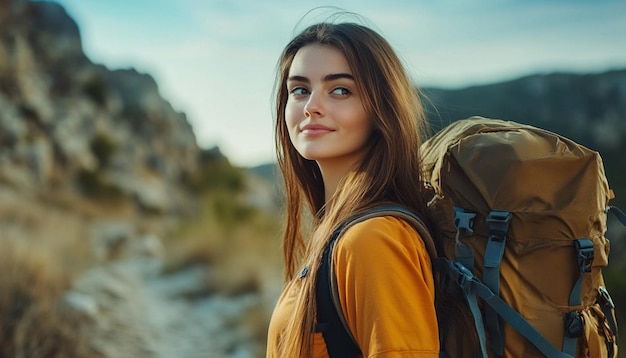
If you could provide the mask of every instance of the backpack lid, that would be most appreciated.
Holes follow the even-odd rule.
[[[485,216],[492,210],[512,212],[514,221],[516,215],[525,215],[553,213],[561,218],[562,226],[555,226],[553,220],[550,224],[550,232],[545,232],[545,228],[536,227],[548,235],[567,236],[582,233],[588,234],[590,227],[604,211],[611,197],[602,162],[598,153],[557,134],[531,126],[513,122],[476,117],[472,117],[451,124],[424,143],[421,149],[426,182],[432,186],[436,194],[448,196],[455,205],[473,210]],[[585,216],[588,220],[579,220]]]

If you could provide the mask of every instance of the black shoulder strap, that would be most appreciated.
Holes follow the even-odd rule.
[[[333,267],[332,253],[336,243],[346,230],[355,224],[374,217],[387,216],[395,216],[407,221],[413,226],[422,238],[429,253],[432,258],[437,256],[433,240],[426,226],[418,216],[404,207],[396,205],[383,205],[358,214],[343,222],[332,234],[324,250],[321,264],[316,278],[317,332],[321,332],[324,338],[329,356],[347,358],[361,356],[361,352],[345,321],[338,295],[336,280]]]
[[[343,322],[343,312],[339,313],[336,309],[333,300],[334,295],[331,290],[330,275],[334,276],[330,269],[332,258],[332,249],[339,236],[340,231],[336,230],[327,244],[323,254],[321,265],[318,271],[316,279],[316,294],[317,316],[316,332],[321,332],[325,342],[329,356],[332,358],[336,357],[357,358],[361,356],[361,352],[352,335]]]

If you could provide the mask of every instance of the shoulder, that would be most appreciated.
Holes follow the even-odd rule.
[[[423,356],[438,350],[437,322],[434,306],[434,295],[435,289],[430,260],[419,235],[409,222],[393,216],[382,216],[368,219],[349,228],[339,240],[335,247],[332,267],[336,281],[336,287],[346,321],[365,356],[371,357],[396,356]]]
[[[359,252],[372,252],[375,254],[383,254],[391,250],[396,250],[416,252],[425,252],[425,246],[421,237],[409,222],[393,216],[383,216],[381,217],[374,217],[358,223],[347,229],[339,240],[335,249],[335,253],[342,252],[345,254]]]

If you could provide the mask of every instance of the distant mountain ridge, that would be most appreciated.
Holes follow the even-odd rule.
[[[543,127],[560,133],[595,149],[612,149],[619,145],[620,134],[626,133],[626,68],[602,73],[590,74],[557,73],[542,75],[532,75],[504,82],[453,90],[426,87],[423,91],[429,100],[425,102],[431,122],[437,126],[439,119],[448,122],[474,115],[489,117],[497,117]]]
[[[438,130],[448,123],[475,115],[510,120],[532,125],[558,133],[599,152],[603,159],[609,183],[617,195],[615,202],[622,207],[626,207],[626,163],[623,156],[626,151],[626,69],[622,69],[594,74],[557,73],[544,75],[533,75],[499,83],[452,90],[433,88],[422,89],[426,97],[424,102],[429,120],[434,130]]]

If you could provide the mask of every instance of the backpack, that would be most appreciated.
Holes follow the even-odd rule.
[[[325,327],[321,330],[331,357],[358,357],[360,353],[344,323],[333,274],[329,269],[334,245],[348,227],[365,218],[381,215],[399,216],[414,226],[428,247],[435,246],[437,251],[431,255],[438,290],[446,294],[448,286],[461,292],[473,322],[482,357],[617,357],[617,327],[613,303],[604,285],[602,269],[608,265],[609,243],[605,237],[607,212],[613,212],[626,227],[626,215],[608,204],[614,195],[609,188],[599,154],[557,134],[527,125],[474,116],[451,124],[424,143],[421,149],[426,185],[433,193],[428,205],[429,232],[415,215],[403,208],[388,206],[361,213],[341,224],[331,237],[324,252],[316,286],[318,319]],[[440,319],[442,356],[463,354],[462,343],[466,332],[450,329],[450,320]]]

